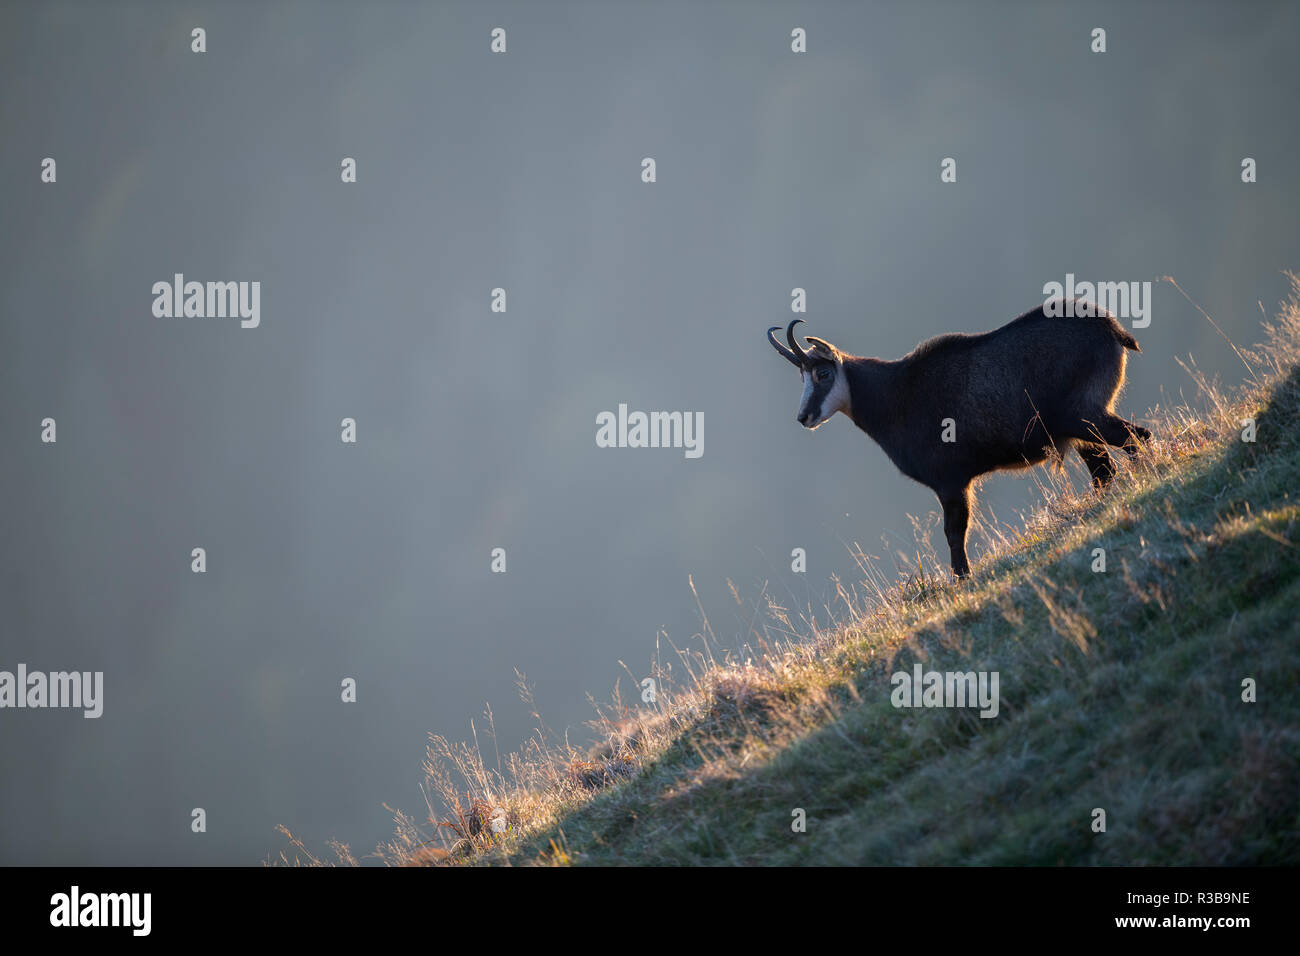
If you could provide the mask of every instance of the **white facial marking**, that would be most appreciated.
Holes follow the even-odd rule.
[[[808,409],[807,406],[813,391],[814,384],[812,376],[805,370],[801,370],[800,374],[804,384],[803,390],[799,405],[798,417],[802,417]]]
[[[842,367],[836,370],[835,381],[831,390],[826,397],[823,403],[824,420],[829,418],[837,412],[842,412],[851,417],[851,407],[850,394],[846,377]]]
[[[833,385],[822,401],[821,410],[809,409],[808,405],[813,393],[814,383],[812,375],[806,371],[801,371],[804,387],[799,408],[799,417],[808,411],[818,412],[820,417],[806,427],[814,429],[824,423],[837,412],[843,411],[846,415],[850,415],[850,395],[847,382],[842,368],[837,368]]]

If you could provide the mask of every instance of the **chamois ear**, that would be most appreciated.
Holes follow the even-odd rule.
[[[830,343],[820,338],[813,336],[805,336],[806,341],[812,345],[815,353],[838,364],[842,364],[842,353],[834,346]]]

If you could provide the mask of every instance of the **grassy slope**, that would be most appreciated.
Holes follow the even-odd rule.
[[[496,838],[468,833],[464,813],[452,852],[414,849],[414,827],[382,855],[395,862],[662,864],[1206,864],[1300,862],[1300,365],[1300,309],[1294,299],[1284,307],[1269,348],[1250,358],[1269,369],[1263,384],[1230,399],[1209,388],[1207,411],[1155,410],[1147,420],[1159,439],[1104,495],[1062,489],[1019,537],[979,562],[972,583],[905,585],[887,591],[838,630],[813,634],[755,662],[713,667],[688,691],[604,727],[609,741],[593,763],[537,750],[531,759],[513,762],[507,778],[473,766],[469,798],[508,808],[510,831]],[[889,676],[919,660],[940,671],[999,671],[1002,711],[993,720],[959,709],[902,710],[891,706]],[[1239,418],[1257,418],[1257,442],[1241,441]],[[629,776],[589,772],[613,756]],[[807,833],[790,831],[794,807],[807,811]],[[1258,703],[1241,701],[1246,676],[1258,684]],[[1106,573],[1090,570],[1096,547],[1107,550]],[[1092,832],[1092,810],[1107,812],[1107,832]],[[463,750],[459,770],[475,760]]]

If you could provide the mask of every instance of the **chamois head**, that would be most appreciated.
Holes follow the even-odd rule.
[[[844,371],[844,355],[834,346],[822,339],[810,336],[805,337],[812,349],[803,350],[794,337],[794,327],[804,320],[794,319],[786,329],[787,346],[780,343],[773,335],[780,327],[772,327],[767,334],[769,341],[779,353],[799,369],[804,384],[796,421],[813,430],[839,411],[850,416],[850,390]]]

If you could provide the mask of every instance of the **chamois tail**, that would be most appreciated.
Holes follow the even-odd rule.
[[[1112,327],[1114,336],[1126,349],[1138,352],[1142,351],[1136,339],[1126,330],[1116,322],[1112,322]]]

